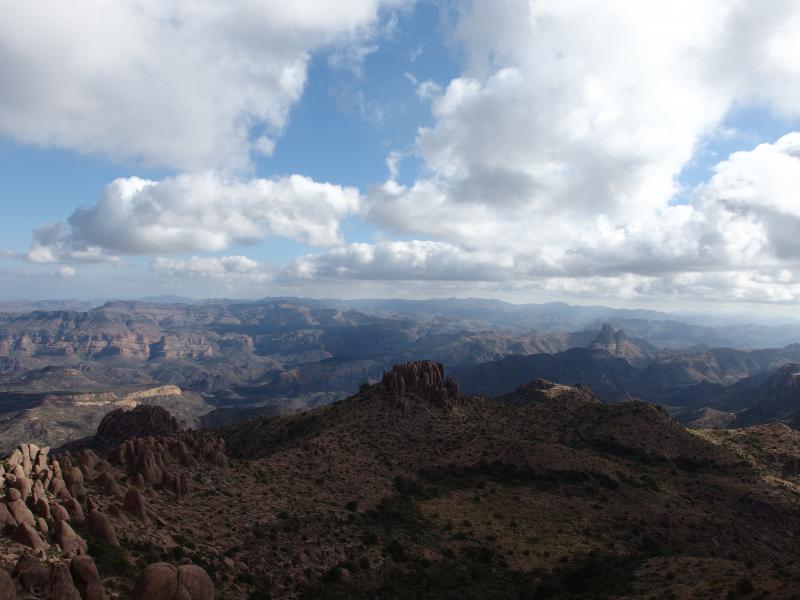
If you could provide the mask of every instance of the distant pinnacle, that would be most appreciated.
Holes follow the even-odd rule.
[[[438,404],[451,408],[460,405],[461,401],[458,385],[452,378],[445,376],[444,367],[441,363],[430,361],[417,361],[393,366],[392,370],[384,373],[380,385],[388,394],[397,400],[401,400],[405,395],[414,395],[433,404]]]

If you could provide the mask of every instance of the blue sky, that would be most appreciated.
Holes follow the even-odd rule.
[[[94,5],[81,0],[68,13],[57,3],[15,7],[0,27],[8,48],[0,57],[0,73],[8,84],[0,92],[0,297],[139,297],[154,294],[256,297],[286,293],[317,296],[490,296],[519,301],[555,300],[687,308],[752,305],[768,310],[791,310],[800,294],[799,251],[789,230],[800,219],[797,91],[800,75],[795,55],[800,9],[779,1],[767,17],[754,2],[647,8],[612,2],[589,15],[581,0],[562,3],[348,0],[335,8],[304,0],[291,7],[269,0],[259,5],[231,2],[222,18],[194,0],[140,9],[130,0],[101,28],[82,18]]]

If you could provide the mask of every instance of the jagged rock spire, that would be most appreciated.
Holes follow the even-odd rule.
[[[445,376],[444,367],[441,363],[430,361],[417,361],[393,366],[392,370],[384,373],[380,385],[387,394],[398,400],[407,395],[414,395],[433,404],[439,404],[451,408],[461,405],[461,400],[458,385],[452,378]]]

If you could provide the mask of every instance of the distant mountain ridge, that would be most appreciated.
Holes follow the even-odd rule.
[[[724,388],[748,377],[765,374],[788,363],[800,362],[800,344],[783,348],[747,351],[728,349],[716,349],[691,353],[663,351],[642,362],[640,367],[632,365],[627,354],[636,357],[649,351],[632,343],[609,327],[602,330],[599,340],[584,348],[572,348],[559,353],[509,357],[499,360],[461,367],[454,370],[454,375],[466,392],[491,397],[507,393],[520,384],[535,378],[542,378],[568,385],[579,383],[587,385],[604,400],[612,402],[632,397],[672,406],[702,406]]]

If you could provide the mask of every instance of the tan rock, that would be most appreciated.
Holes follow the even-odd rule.
[[[39,497],[34,504],[34,513],[39,517],[47,519],[51,518],[50,504],[48,502],[44,497]]]
[[[35,524],[34,517],[32,513],[27,507],[23,500],[17,499],[7,503],[7,507],[8,511],[17,523],[25,523],[31,526]]]
[[[32,495],[34,503],[40,499],[46,499],[46,494],[44,486],[41,480],[38,479],[34,481],[31,494]]]
[[[167,563],[154,563],[146,567],[142,572],[136,582],[133,592],[131,596],[131,600],[174,600],[178,589],[178,578],[177,569],[173,566]]]
[[[74,584],[69,567],[65,562],[58,561],[51,565],[50,582],[50,588],[51,598],[62,600],[81,600],[80,594]]]
[[[70,564],[70,569],[75,587],[78,589],[82,600],[106,600],[107,597],[103,589],[102,583],[95,564],[92,558],[86,554],[73,559]]]
[[[44,595],[50,588],[50,566],[46,563],[39,560],[28,554],[25,554],[19,559],[14,568],[13,575],[19,582],[24,591],[29,594],[33,593],[40,597]]]
[[[50,509],[52,518],[55,521],[69,521],[71,517],[68,511],[59,503],[55,501],[51,501],[49,504]]]
[[[72,467],[72,468],[65,470],[63,474],[63,478],[72,496],[78,498],[83,497],[86,493],[85,489],[83,472],[77,467]]]
[[[125,510],[139,519],[143,522],[147,523],[149,521],[147,513],[146,504],[144,497],[138,489],[131,488],[124,497],[123,506],[124,510]]]
[[[59,545],[64,553],[68,556],[73,556],[87,553],[87,547],[86,543],[72,528],[67,521],[57,521],[55,525],[55,540]]]
[[[111,545],[116,546],[120,545],[113,526],[107,516],[98,510],[90,510],[88,516],[87,523],[91,535],[99,540]]]
[[[49,532],[49,527],[46,520],[40,517],[36,517],[36,524],[37,528],[41,533],[46,538]]]
[[[4,568],[0,568],[0,600],[16,600],[17,596],[16,587],[10,575]]]
[[[21,522],[17,529],[16,538],[18,542],[31,548],[35,551],[43,550],[45,551],[49,548],[49,544],[44,541],[36,530],[29,523]]]
[[[71,498],[62,502],[63,505],[68,512],[71,518],[71,520],[78,524],[82,524],[85,520],[85,515],[81,505],[75,498]]]
[[[215,591],[213,583],[210,577],[201,567],[194,565],[183,565],[178,567],[177,574],[178,588],[175,596],[175,600],[214,600]]]
[[[107,495],[122,496],[124,495],[124,491],[113,476],[108,472],[101,472],[94,480],[95,485],[104,493]]]
[[[7,457],[7,462],[10,468],[14,467],[14,466],[22,464],[23,460],[23,456],[20,449],[16,449]]]
[[[50,481],[49,490],[52,495],[57,496],[67,487],[64,479],[57,475]]]
[[[14,483],[14,488],[20,492],[21,497],[25,502],[30,497],[33,489],[33,481],[27,477],[23,476],[24,477],[17,477]]]
[[[4,525],[15,526],[17,525],[16,519],[9,512],[7,507],[5,503],[0,503],[0,526]]]

